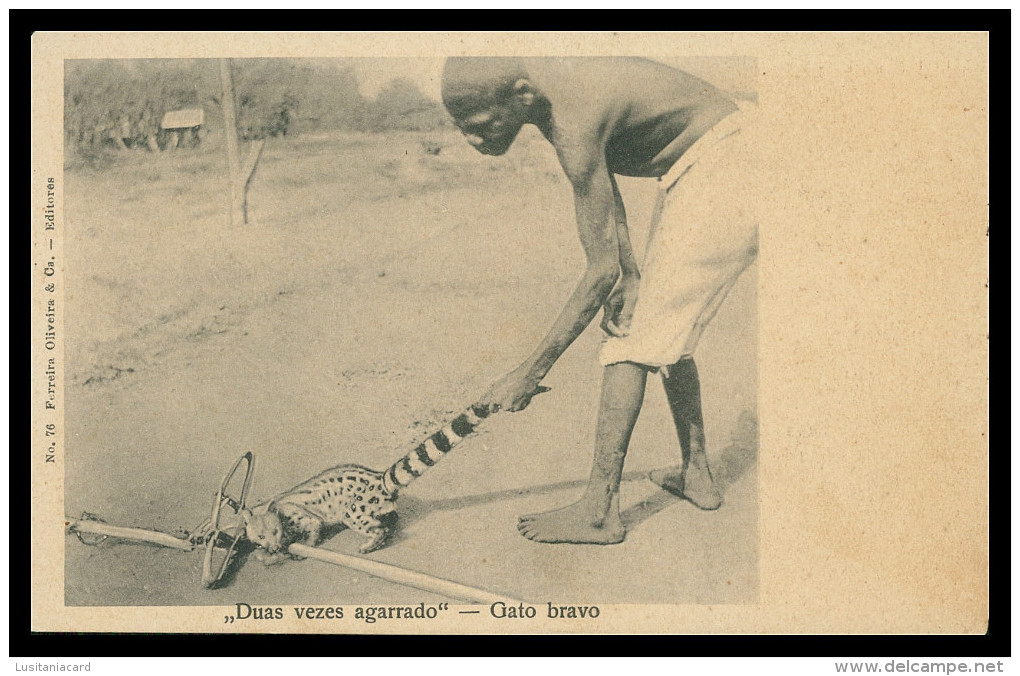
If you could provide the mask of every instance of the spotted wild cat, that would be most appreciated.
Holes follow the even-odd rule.
[[[325,528],[346,527],[369,538],[358,550],[362,553],[369,553],[383,546],[396,525],[397,517],[394,502],[400,489],[404,488],[438,462],[460,441],[474,432],[476,428],[491,413],[487,407],[472,406],[400,459],[383,473],[355,464],[344,464],[329,469],[266,502],[244,512],[247,538],[260,548],[255,555],[268,565],[286,559],[289,545],[296,542],[312,546],[318,545]]]

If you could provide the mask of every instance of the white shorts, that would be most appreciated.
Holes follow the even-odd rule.
[[[627,337],[606,337],[598,359],[603,366],[621,362],[631,362],[661,368],[693,355],[701,335],[741,273],[757,258],[758,230],[753,196],[756,173],[753,151],[753,105],[741,103],[741,110],[724,118],[695,143],[659,181],[660,187],[649,234],[638,297]]]

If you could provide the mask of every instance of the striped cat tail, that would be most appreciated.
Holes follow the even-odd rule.
[[[385,490],[394,496],[400,489],[405,487],[442,459],[455,445],[474,432],[479,424],[491,414],[489,407],[476,404],[470,407],[391,466],[384,474],[383,482]]]

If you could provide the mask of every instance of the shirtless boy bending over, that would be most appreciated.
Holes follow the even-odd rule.
[[[496,410],[519,411],[526,407],[541,380],[565,350],[603,308],[602,328],[607,335],[599,356],[604,368],[593,465],[588,486],[579,501],[561,509],[521,518],[517,529],[528,539],[543,542],[618,544],[626,536],[619,512],[618,491],[629,440],[642,405],[647,374],[660,371],[683,453],[681,465],[651,473],[652,481],[706,510],[722,504],[706,460],[698,374],[692,357],[699,338],[739,275],[757,255],[757,222],[746,198],[750,175],[748,114],[720,90],[686,73],[650,61],[625,58],[450,58],[443,73],[443,103],[470,144],[485,155],[505,154],[524,124],[534,124],[555,149],[563,169],[573,187],[577,225],[587,261],[583,276],[548,333],[526,361],[496,382],[480,401]],[[659,178],[660,190],[646,252],[640,267],[631,248],[625,212],[614,175]]]

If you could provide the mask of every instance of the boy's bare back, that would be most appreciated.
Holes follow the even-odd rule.
[[[626,176],[655,177],[664,174],[699,137],[722,117],[738,109],[732,100],[712,85],[689,74],[654,62],[638,58],[593,58],[568,59],[539,58],[522,60],[533,83],[547,98],[551,106],[553,122],[548,138],[561,154],[561,160],[582,160],[590,152],[603,151],[609,172]]]

